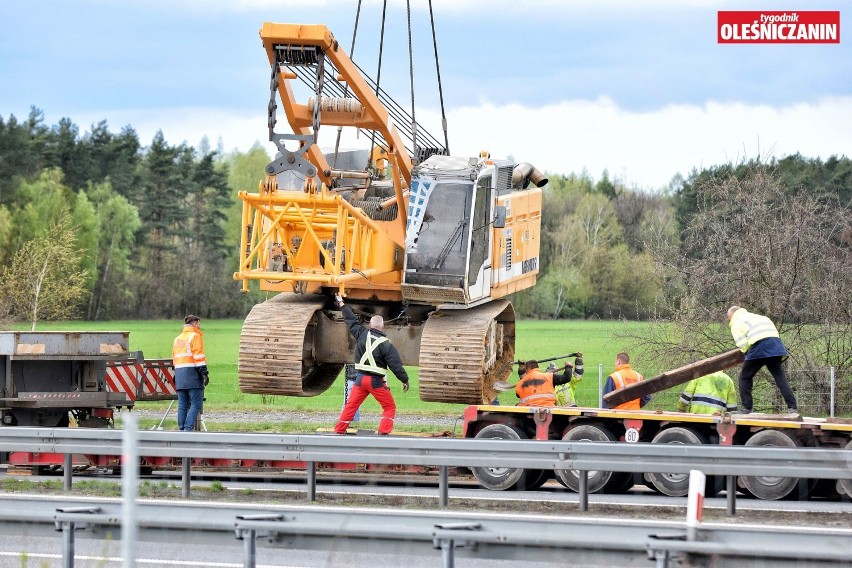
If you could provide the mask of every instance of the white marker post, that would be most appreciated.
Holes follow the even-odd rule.
[[[702,472],[698,470],[690,470],[688,499],[686,524],[687,530],[687,540],[692,541],[697,540],[697,531],[703,519],[703,508],[706,480],[706,475]]]
[[[138,494],[139,460],[138,433],[137,431],[138,421],[135,413],[127,412],[123,419],[123,428],[122,437],[123,443],[121,463],[122,483],[122,499],[123,497],[121,535],[122,543],[123,568],[137,568],[136,559],[138,548],[138,524],[136,502]]]

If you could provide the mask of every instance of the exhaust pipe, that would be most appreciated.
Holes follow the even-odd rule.
[[[545,186],[549,180],[542,173],[529,163],[520,163],[513,169],[512,180],[512,184],[514,188],[526,189],[531,182],[538,188]]]

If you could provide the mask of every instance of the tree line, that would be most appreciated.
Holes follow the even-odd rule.
[[[676,174],[667,187],[651,191],[633,187],[611,180],[605,170],[597,183],[586,173],[565,176],[551,175],[543,196],[541,273],[536,287],[516,295],[517,310],[527,318],[589,318],[638,320],[674,317],[693,303],[704,307],[736,297],[772,296],[775,303],[796,301],[799,307],[777,312],[783,320],[814,321],[821,312],[803,299],[820,295],[810,289],[819,285],[813,280],[804,288],[803,276],[848,284],[849,275],[836,270],[849,256],[852,239],[852,159],[833,156],[824,161],[796,155],[780,159],[754,160],[693,170],[686,179]],[[798,293],[782,295],[774,275],[794,274]],[[717,288],[711,297],[705,289],[711,280]],[[850,301],[838,309],[848,314]],[[812,247],[807,256],[802,254],[806,247]],[[819,229],[820,235],[805,233]]]
[[[229,235],[228,219],[235,207],[230,175],[233,166],[238,172],[247,155],[226,157],[208,149],[196,149],[186,144],[169,145],[159,131],[146,147],[129,125],[114,134],[103,120],[84,133],[66,117],[53,126],[45,125],[42,112],[33,108],[25,120],[0,117],[0,263],[4,272],[0,318],[29,320],[35,306],[40,306],[42,318],[82,318],[94,320],[177,317],[191,311],[205,317],[242,317],[250,301],[240,295],[232,278],[229,263],[235,255],[234,235]],[[22,293],[20,284],[41,268],[49,276],[42,281],[51,287],[32,298]],[[56,302],[60,289],[64,299]]]
[[[83,133],[69,118],[46,126],[42,112],[34,108],[24,120],[0,117],[0,265],[3,271],[0,318],[30,321],[33,304],[9,283],[44,272],[61,278],[61,285],[49,282],[39,301],[44,317],[83,318],[88,320],[178,318],[191,311],[205,318],[243,317],[257,298],[243,295],[231,276],[236,267],[241,208],[236,191],[257,186],[268,157],[259,145],[246,152],[211,151],[208,143],[169,145],[160,132],[145,146],[130,125],[114,133],[103,120]],[[826,295],[849,293],[849,275],[841,274],[852,244],[852,163],[844,156],[823,160],[795,155],[776,160],[758,160],[694,170],[686,179],[676,175],[668,186],[651,191],[628,186],[604,172],[597,181],[588,174],[550,175],[543,197],[539,284],[513,297],[520,318],[672,319],[696,306],[715,311],[732,296],[744,303],[767,292],[776,304],[795,302],[797,308],[778,313],[783,318],[812,322],[823,307],[803,304],[809,293],[798,287],[832,281],[821,289]],[[750,277],[761,283],[780,275],[794,279],[785,293],[774,285],[744,287]],[[778,235],[794,232],[802,239],[752,243],[745,237],[768,232]],[[849,315],[849,294],[832,308]],[[821,242],[809,249],[800,245],[806,237]]]

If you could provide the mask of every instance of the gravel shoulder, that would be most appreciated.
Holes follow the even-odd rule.
[[[216,423],[292,423],[315,424],[319,427],[324,426],[332,427],[338,420],[339,414],[326,412],[285,411],[277,412],[219,411],[203,412],[205,422]],[[462,415],[406,414],[398,414],[395,419],[395,426],[423,426],[431,429],[440,428],[451,431],[461,431]],[[140,419],[153,420],[159,421],[163,416],[164,412],[141,409],[135,409],[131,411]],[[380,413],[361,412],[361,423],[368,425],[376,425],[381,417]],[[176,407],[169,414],[168,418],[175,419]]]

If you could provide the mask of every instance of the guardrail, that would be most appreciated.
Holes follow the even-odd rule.
[[[701,557],[729,567],[752,566],[762,560],[776,568],[808,566],[847,566],[852,545],[852,529],[805,528],[703,523],[695,540],[687,540],[684,523],[578,517],[425,511],[377,510],[346,507],[295,506],[146,502],[135,503],[135,516],[128,521],[121,501],[115,499],[67,498],[60,500],[24,496],[0,497],[0,527],[4,535],[62,532],[66,568],[73,566],[75,532],[82,530],[122,541],[125,559],[136,554],[136,542],[124,547],[127,534],[138,534],[141,541],[188,544],[222,544],[225,538],[241,540],[243,565],[248,568],[256,566],[258,544],[272,547],[360,553],[396,553],[428,557],[440,553],[444,568],[454,567],[455,555],[485,560],[522,558],[527,561],[603,566],[642,566],[650,557],[660,568]]]
[[[182,458],[183,496],[189,497],[192,458],[251,459],[267,462],[298,461],[307,463],[307,500],[314,501],[316,497],[316,462],[393,464],[440,467],[439,494],[441,507],[448,505],[448,467],[496,467],[553,470],[570,469],[580,472],[580,509],[588,510],[587,472],[597,470],[646,473],[687,473],[691,470],[727,477],[728,514],[735,514],[734,475],[838,479],[852,479],[852,450],[840,449],[753,447],[704,445],[606,443],[528,440],[463,439],[319,435],[146,431],[135,431],[133,450],[136,456]],[[122,431],[105,429],[1,427],[0,446],[4,451],[45,452],[65,455],[65,488],[71,488],[71,454],[122,456]]]

